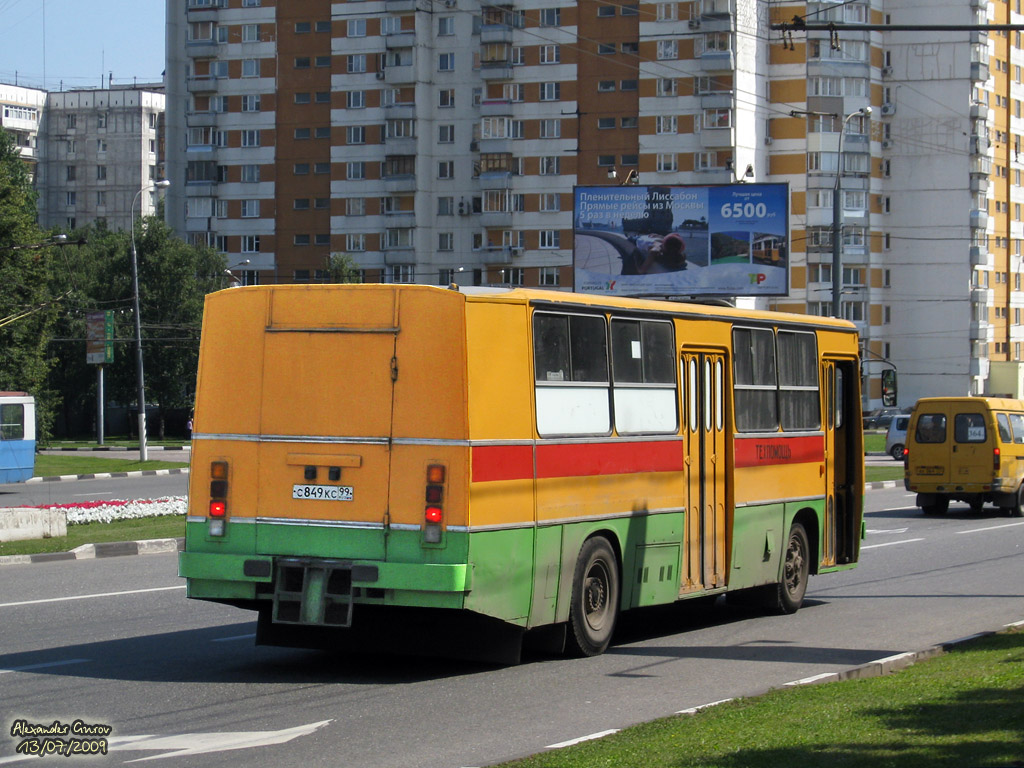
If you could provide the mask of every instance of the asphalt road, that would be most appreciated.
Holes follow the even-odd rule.
[[[945,518],[924,518],[903,489],[868,493],[868,535],[859,569],[812,579],[805,608],[792,617],[763,617],[719,605],[706,615],[679,608],[639,613],[624,621],[609,652],[595,659],[530,658],[518,667],[498,668],[469,663],[388,656],[337,658],[328,653],[254,647],[252,615],[228,607],[186,600],[171,555],[3,566],[0,581],[0,682],[0,765],[22,761],[9,729],[19,719],[41,724],[81,720],[111,725],[112,753],[90,764],[120,764],[134,759],[162,757],[164,766],[330,766],[448,768],[484,765],[693,707],[926,647],[1024,619],[1024,521],[1008,518],[989,508],[977,516],[956,505]]]

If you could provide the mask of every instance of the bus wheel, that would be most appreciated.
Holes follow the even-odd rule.
[[[948,512],[949,501],[948,497],[937,497],[932,504],[922,506],[922,512],[926,515],[944,515]]]
[[[586,540],[580,552],[574,575],[569,621],[569,639],[571,649],[583,656],[594,656],[603,653],[608,646],[615,626],[620,590],[618,567],[614,552],[606,539],[599,536]]]
[[[810,566],[810,551],[807,534],[801,523],[794,523],[790,531],[783,567],[782,581],[771,589],[770,604],[765,607],[773,612],[783,614],[794,614],[802,605],[808,582]]]

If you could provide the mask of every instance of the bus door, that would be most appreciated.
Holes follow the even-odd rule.
[[[726,558],[726,532],[725,509],[726,505],[725,384],[725,354],[720,351],[686,351],[681,358],[681,378],[684,401],[686,456],[688,471],[687,501],[684,528],[682,579],[680,594],[725,586]]]
[[[857,460],[854,430],[860,427],[855,418],[857,405],[856,368],[852,361],[824,359],[822,363],[822,378],[826,398],[824,475],[825,487],[825,504],[821,559],[821,565],[835,565],[854,561],[857,554],[859,516],[857,506],[860,502],[854,491],[857,475],[853,462]]]

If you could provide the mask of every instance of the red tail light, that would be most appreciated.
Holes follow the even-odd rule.
[[[999,471],[1001,464],[1001,454],[1000,449],[997,447],[993,449],[993,467],[995,471]]]
[[[426,477],[423,540],[427,543],[441,543],[442,525],[444,517],[444,485],[446,473],[445,465],[432,464],[427,467]]]
[[[229,482],[228,461],[212,461],[210,467],[210,496],[208,533],[212,536],[223,536],[227,509],[227,502]]]

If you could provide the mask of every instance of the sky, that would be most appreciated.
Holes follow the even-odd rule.
[[[0,0],[0,82],[53,90],[107,86],[107,76],[113,73],[113,85],[161,81],[164,68],[166,0]]]

